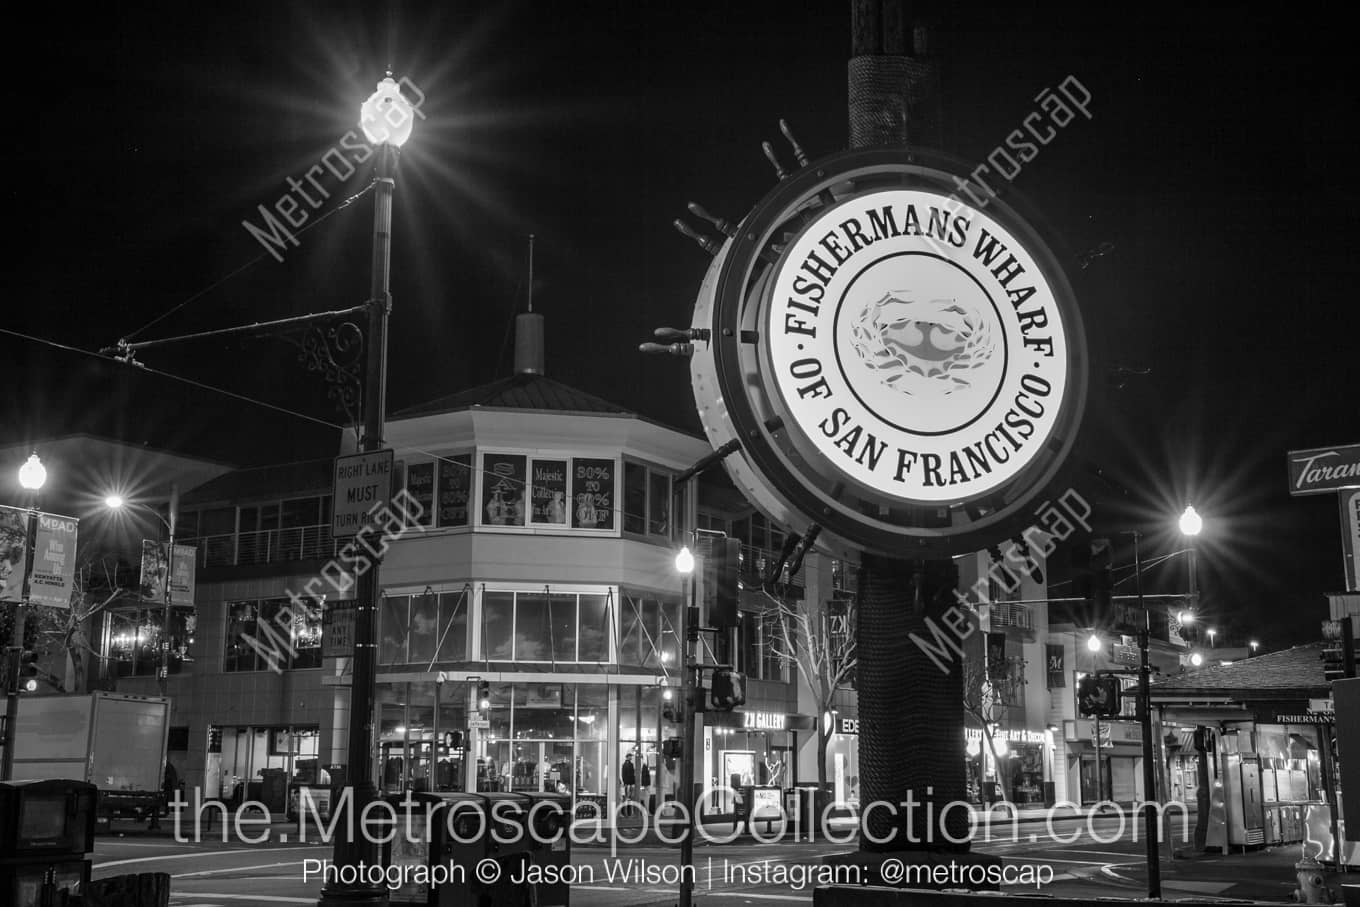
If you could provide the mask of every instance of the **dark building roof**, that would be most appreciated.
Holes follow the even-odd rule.
[[[475,407],[606,414],[635,415],[630,410],[539,374],[521,373],[513,376],[409,407],[394,413],[391,418],[400,419],[458,411]]]
[[[222,501],[237,501],[275,497],[284,498],[329,491],[332,485],[333,457],[245,469],[226,473],[199,486],[183,496],[182,504],[195,504]]]
[[[1325,678],[1322,657],[1324,644],[1319,642],[1239,660],[1227,665],[1213,665],[1154,682],[1150,687],[1154,698],[1203,695],[1216,697],[1253,698],[1269,697],[1275,694],[1324,695],[1331,685]]]

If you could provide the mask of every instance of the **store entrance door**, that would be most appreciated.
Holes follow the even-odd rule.
[[[1096,757],[1093,753],[1081,756],[1080,769],[1080,785],[1083,804],[1093,804],[1102,799],[1111,799],[1113,784],[1110,761],[1108,757],[1102,756],[1100,760],[1102,772],[1102,783],[1097,784],[1096,765]]]

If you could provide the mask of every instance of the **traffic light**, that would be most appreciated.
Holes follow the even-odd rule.
[[[714,671],[710,693],[710,700],[712,707],[715,711],[729,711],[745,703],[745,675],[729,669],[719,669]]]
[[[1078,698],[1078,710],[1081,715],[1087,717],[1111,717],[1120,714],[1121,684],[1116,676],[1099,676],[1087,675],[1079,681],[1077,694]]]
[[[709,625],[719,629],[729,629],[738,626],[739,581],[741,552],[741,542],[737,539],[723,538],[714,540],[711,553],[714,567],[710,575],[714,578],[714,587],[709,600]]]
[[[490,682],[483,680],[478,683],[477,706],[479,710],[484,712],[490,709]]]
[[[18,653],[17,678],[17,689],[22,692],[36,692],[39,686],[38,676],[39,672],[37,663],[38,659],[38,653],[32,650],[22,650]]]

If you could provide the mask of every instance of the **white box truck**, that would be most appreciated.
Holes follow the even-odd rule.
[[[98,788],[97,813],[100,819],[119,817],[145,818],[161,808],[163,776],[168,736],[169,700],[162,697],[149,697],[110,692],[95,692],[87,694],[25,695],[19,696],[13,774],[15,780],[72,779],[89,782]]]

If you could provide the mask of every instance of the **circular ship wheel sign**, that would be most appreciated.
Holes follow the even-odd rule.
[[[954,552],[998,541],[1060,468],[1074,438],[1085,396],[1086,360],[1082,326],[1063,271],[1036,231],[1012,209],[993,199],[985,207],[959,198],[952,174],[909,162],[903,150],[849,152],[815,164],[779,187],[749,215],[711,269],[695,315],[712,319],[714,344],[694,365],[695,390],[711,441],[742,438],[742,455],[728,461],[729,471],[771,517],[798,528],[816,522],[838,540],[893,556]],[[722,406],[706,406],[700,390],[719,393]]]

